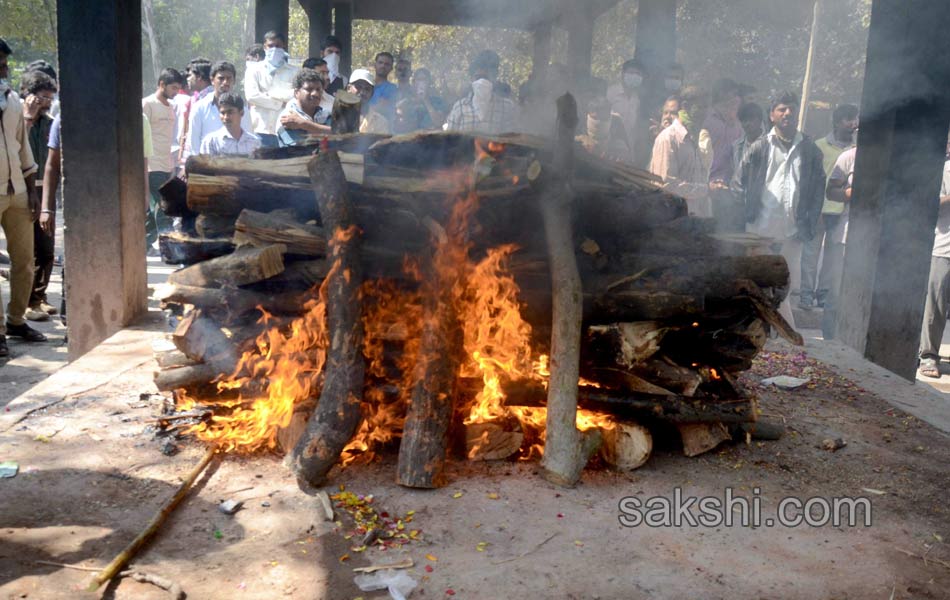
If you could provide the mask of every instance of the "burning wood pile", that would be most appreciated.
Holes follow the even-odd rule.
[[[172,338],[177,349],[159,354],[155,383],[161,391],[174,391],[178,412],[165,421],[231,452],[278,450],[290,453],[296,474],[311,483],[321,483],[334,463],[351,462],[398,443],[398,482],[415,488],[444,485],[443,463],[450,452],[476,460],[550,454],[554,427],[565,428],[577,474],[597,446],[606,462],[628,469],[641,465],[651,455],[651,432],[680,430],[688,454],[707,450],[729,436],[729,429],[756,422],[756,403],[736,386],[735,374],[749,368],[772,328],[794,341],[797,336],[775,311],[787,291],[788,269],[782,257],[758,254],[763,240],[747,236],[716,236],[709,222],[687,216],[685,202],[662,191],[649,174],[599,160],[564,141],[554,146],[526,135],[483,138],[443,132],[394,137],[336,136],[317,146],[270,153],[254,159],[195,157],[189,160],[187,185],[174,180],[164,186],[166,212],[195,222],[194,233],[165,235],[160,242],[166,262],[183,265],[155,295],[184,316]],[[552,480],[571,484],[576,475],[547,461]],[[567,394],[557,416],[568,424],[552,426],[554,394]],[[571,265],[580,284],[572,313],[562,300],[571,301]],[[570,327],[581,327],[572,345]]]

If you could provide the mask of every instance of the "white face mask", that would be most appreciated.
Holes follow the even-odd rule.
[[[324,59],[327,64],[332,80],[339,72],[340,55],[334,52],[326,55]]]
[[[642,75],[634,73],[623,74],[623,81],[626,86],[632,88],[636,88],[640,87],[643,81]]]
[[[281,48],[277,47],[272,47],[265,50],[265,60],[275,68],[279,68],[285,64],[289,56],[288,53]]]
[[[675,78],[667,78],[665,81],[665,87],[668,91],[675,92],[679,91],[682,86],[682,80]]]

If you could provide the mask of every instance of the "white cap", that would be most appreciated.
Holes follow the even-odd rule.
[[[349,83],[353,83],[356,81],[363,81],[375,87],[375,79],[367,69],[355,69],[352,73],[349,79]]]

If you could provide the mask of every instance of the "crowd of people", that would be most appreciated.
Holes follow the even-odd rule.
[[[635,59],[623,63],[616,84],[592,77],[575,91],[584,114],[576,141],[597,156],[647,168],[672,192],[685,198],[690,214],[713,219],[720,232],[752,232],[772,240],[773,251],[785,256],[790,269],[790,292],[780,311],[794,325],[793,303],[806,310],[822,306],[832,323],[842,270],[858,128],[858,107],[842,103],[833,110],[831,132],[817,140],[799,131],[800,100],[794,92],[779,92],[764,106],[750,101],[755,89],[728,79],[717,80],[708,90],[686,84],[683,67],[673,63],[662,73],[651,73]],[[423,129],[496,134],[517,131],[545,134],[551,125],[542,104],[549,109],[557,86],[531,75],[514,100],[511,86],[499,79],[500,57],[490,49],[479,53],[469,62],[467,87],[453,103],[437,91],[432,73],[386,51],[377,53],[370,67],[341,73],[342,42],[332,35],[325,39],[320,55],[292,65],[284,35],[272,31],[246,51],[242,87],[234,63],[195,58],[183,69],[166,68],[159,74],[155,92],[142,99],[148,207],[146,224],[148,253],[155,256],[159,234],[175,229],[175,223],[159,209],[159,188],[171,177],[182,176],[189,155],[249,155],[258,149],[303,145],[337,130],[336,95],[358,105],[358,132],[396,135]],[[0,153],[1,176],[7,179],[6,195],[0,197],[0,212],[10,258],[11,299],[0,332],[0,358],[8,353],[3,333],[42,342],[44,335],[28,326],[27,321],[47,319],[58,310],[47,302],[46,291],[53,265],[56,198],[61,163],[56,71],[42,60],[26,66],[18,94],[7,85],[9,46],[0,39],[0,95],[5,153]],[[936,377],[939,346],[950,302],[950,161],[945,176],[921,348],[922,373]],[[668,98],[655,110],[648,105],[643,82],[660,80]]]

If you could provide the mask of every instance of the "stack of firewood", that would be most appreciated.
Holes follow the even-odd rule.
[[[454,202],[467,192],[478,195],[478,207],[465,232],[468,254],[474,258],[501,244],[518,245],[508,266],[520,290],[523,318],[531,325],[534,346],[543,353],[553,349],[552,382],[558,367],[558,320],[566,318],[555,293],[563,279],[551,264],[574,261],[581,286],[577,318],[582,330],[576,362],[583,384],[575,389],[578,407],[616,416],[615,426],[600,436],[606,461],[635,468],[649,456],[651,427],[666,424],[678,428],[688,455],[706,451],[729,436],[729,429],[756,422],[755,402],[736,386],[735,375],[749,367],[772,330],[797,343],[801,340],[775,310],[787,293],[788,269],[783,257],[763,254],[768,240],[746,235],[717,235],[708,221],[688,216],[684,200],[665,193],[651,175],[623,165],[603,162],[577,148],[565,163],[564,150],[528,136],[475,137],[461,134],[429,133],[395,137],[336,136],[317,146],[259,154],[256,158],[192,157],[187,164],[188,184],[174,179],[163,188],[163,208],[189,225],[185,231],[160,238],[164,261],[182,265],[155,294],[163,304],[184,316],[173,338],[177,350],[161,353],[154,382],[163,391],[181,390],[197,398],[220,395],[212,381],[235,372],[242,352],[254,352],[259,333],[301,314],[321,282],[327,299],[328,363],[317,384],[321,390],[304,408],[308,423],[282,444],[293,453],[296,473],[310,482],[321,482],[361,422],[360,401],[366,387],[378,384],[363,374],[360,284],[385,279],[407,287],[436,288],[405,277],[404,258],[415,257],[425,275],[435,239],[442,235]],[[416,488],[441,485],[441,470],[458,405],[477,391],[472,381],[459,379],[460,349],[453,320],[435,288],[421,305],[428,315],[419,342],[445,360],[428,366],[408,405],[399,458],[399,482]],[[570,194],[567,254],[556,259],[552,218],[543,203]],[[508,406],[544,406],[549,393],[538,381],[504,381]],[[266,325],[258,322],[262,310],[273,316]],[[470,187],[460,194],[459,173]],[[339,235],[356,225],[358,235]]]

